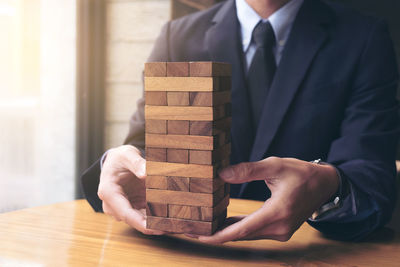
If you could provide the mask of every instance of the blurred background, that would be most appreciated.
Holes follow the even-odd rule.
[[[198,10],[202,10],[222,0],[0,0],[0,209],[0,213],[23,208],[82,198],[78,183],[78,177],[89,165],[99,158],[106,149],[121,144],[128,130],[128,119],[135,109],[135,104],[142,94],[141,76],[143,65],[162,26],[167,21]],[[384,18],[388,22],[398,53],[400,50],[400,0],[375,1],[371,0],[337,0],[367,13]]]

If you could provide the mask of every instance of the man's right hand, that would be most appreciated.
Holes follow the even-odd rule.
[[[117,220],[122,221],[141,232],[145,234],[156,235],[160,235],[164,232],[154,230],[146,229],[146,205],[145,188],[146,162],[137,148],[129,145],[124,145],[108,151],[106,159],[103,164],[98,191],[98,196],[103,202],[103,211]]]

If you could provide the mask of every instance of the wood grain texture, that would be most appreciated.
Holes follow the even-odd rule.
[[[145,103],[146,105],[165,106],[167,105],[167,92],[145,92]]]
[[[146,150],[146,160],[150,161],[165,162],[167,161],[167,149],[163,148],[156,148],[146,147],[145,152]]]
[[[145,80],[145,91],[172,91],[179,92],[177,91],[189,92],[218,91],[219,85],[219,79],[211,77],[145,77],[144,82]]]
[[[210,221],[208,220],[202,220],[202,207],[197,206],[179,205],[170,205],[167,205],[168,207],[169,218],[174,218],[191,220],[202,221]],[[207,209],[211,209],[213,208],[209,208]]]
[[[179,135],[188,135],[189,133],[189,121],[181,121],[169,120],[167,123],[167,132],[168,134]]]
[[[226,195],[217,205],[212,208],[212,215],[206,214],[207,213],[203,211],[203,220],[209,220],[218,216],[221,214],[223,214],[228,207],[230,202],[230,196],[228,195]],[[209,209],[204,207],[203,207],[203,209]],[[209,215],[208,217],[205,215]]]
[[[225,91],[221,92],[190,92],[190,98],[189,96],[190,101],[189,101],[191,106],[210,106],[208,107],[221,105],[232,102],[231,101],[231,95],[230,91]]]
[[[208,107],[174,106],[149,106],[145,105],[145,119],[147,120],[151,119],[156,120],[178,120],[201,121],[211,121],[219,119],[224,117],[226,112],[225,106],[212,107]]]
[[[213,207],[219,203],[226,195],[225,193],[226,191],[226,185],[227,183],[225,183],[225,185],[219,187],[216,191],[212,193],[213,199]]]
[[[168,148],[167,150],[167,154],[166,161],[172,163],[189,163],[189,150],[185,149],[178,149]],[[156,161],[158,160],[153,160]]]
[[[211,62],[190,62],[190,76],[195,77],[205,77],[226,76],[230,76],[232,71],[231,70],[231,65],[227,63]]]
[[[183,205],[178,205],[168,204],[168,217],[172,218],[176,218],[192,220],[206,221],[210,222],[213,221],[225,212],[229,204],[230,200],[229,196],[225,196],[215,207],[202,207]]]
[[[145,123],[145,132],[151,134],[166,134],[167,132],[167,121],[165,120],[146,120]]]
[[[189,76],[189,62],[167,62],[167,76],[170,77],[185,77]]]
[[[190,192],[199,193],[213,193],[220,188],[220,187],[225,185],[224,181],[218,178],[210,179],[194,178],[190,178],[190,185],[189,190]]]
[[[163,190],[153,189],[146,189],[146,202],[152,202],[168,204],[187,205],[191,206],[212,207],[216,205],[223,197],[221,197],[219,190],[217,190],[218,194],[214,194],[196,193],[180,191]],[[224,192],[224,189],[221,190]]]
[[[168,217],[168,206],[167,204],[159,203],[155,203],[147,202],[146,205],[146,216],[151,216],[164,217]]]
[[[199,235],[212,235],[223,221],[225,218],[220,217],[213,222],[207,222],[188,220],[172,218],[155,217],[149,216],[151,217],[147,217],[147,228],[158,230],[171,232],[176,233],[187,233]]]
[[[225,142],[225,135],[220,135],[224,137],[219,139],[219,144],[223,144],[218,148],[212,151],[196,150],[190,150],[189,153],[189,163],[194,164],[199,164],[210,165],[226,159],[230,159],[231,149],[231,144],[229,143],[222,143]]]
[[[167,180],[166,176],[157,176],[147,175],[147,176],[145,179],[145,184],[146,188],[157,189],[161,189],[166,190],[167,188]],[[147,161],[146,164],[147,165]],[[147,166],[145,167],[147,168]]]
[[[213,151],[197,150],[190,150],[189,153],[189,163],[193,164],[212,165],[213,161]]]
[[[185,164],[162,162],[157,162],[147,161],[146,164],[147,175],[156,176],[173,176],[186,177],[201,178],[208,179],[216,177],[216,172],[217,168],[214,166],[203,165],[189,164]]]
[[[189,92],[166,92],[167,94],[167,102],[168,106],[189,106]]]
[[[215,128],[213,128],[213,122],[211,121],[190,121],[189,125],[189,129],[190,135],[206,136],[210,136],[214,134],[215,132]]]
[[[167,66],[166,62],[148,62],[150,63],[145,63],[144,74],[144,76],[149,77],[165,77],[167,73]]]
[[[329,239],[305,222],[288,242],[279,242],[267,239],[239,242],[229,242],[222,245],[206,245],[184,235],[168,235],[157,237],[147,237],[133,230],[131,226],[115,220],[106,214],[94,212],[85,199],[19,210],[0,214],[0,265],[11,266],[123,266],[208,266],[212,267],[229,266],[263,267],[282,266],[330,266],[334,267],[353,266],[371,267],[375,266],[390,267],[397,267],[400,260],[400,224],[396,223],[377,231],[363,242],[342,242]],[[254,212],[263,206],[265,202],[240,199],[231,199],[228,209],[228,216],[245,216]]]
[[[189,192],[189,178],[183,177],[167,177],[167,189],[169,190],[176,191],[180,191]]]
[[[145,137],[146,147],[166,148],[187,149],[208,150],[212,150],[219,146],[217,142],[218,137],[210,136],[203,136],[181,135],[172,135],[146,134]]]

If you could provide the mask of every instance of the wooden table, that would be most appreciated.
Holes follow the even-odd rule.
[[[213,246],[202,244],[180,235],[151,237],[140,234],[123,223],[114,221],[104,214],[95,214],[85,200],[70,202],[0,214],[0,266],[190,266],[353,266],[400,266],[400,236],[398,232],[386,228],[377,233],[373,239],[363,243],[345,243],[328,240],[321,237],[319,233],[305,223],[290,241],[283,243],[271,240],[239,242],[231,242],[221,246]],[[263,204],[259,202],[233,199],[229,208],[229,216],[253,212]]]

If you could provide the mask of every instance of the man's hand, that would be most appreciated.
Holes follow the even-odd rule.
[[[98,191],[98,196],[103,202],[103,212],[112,216],[119,221],[123,221],[134,228],[145,234],[163,234],[163,232],[146,229],[146,212],[145,183],[144,179],[146,175],[145,165],[145,161],[142,157],[138,149],[132,146],[126,145],[109,150],[102,169]]]
[[[255,180],[264,180],[271,191],[271,198],[266,201],[262,208],[247,216],[227,218],[227,227],[215,233],[213,236],[200,236],[198,240],[208,243],[217,244],[235,240],[272,239],[282,241],[288,241],[294,233],[316,210],[333,196],[337,191],[339,187],[339,178],[334,167],[327,165],[320,165],[295,159],[271,157],[261,161],[250,163],[243,163],[231,166],[223,170],[219,174],[222,179],[229,183],[240,183],[249,182]]]

